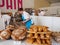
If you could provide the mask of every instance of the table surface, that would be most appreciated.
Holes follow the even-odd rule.
[[[9,40],[3,41],[0,40],[0,45],[32,45],[30,44],[25,43],[27,42],[19,41]],[[53,40],[52,41],[52,45],[60,45],[60,43],[58,43]]]

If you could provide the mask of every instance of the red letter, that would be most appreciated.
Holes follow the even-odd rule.
[[[22,0],[18,0],[18,8],[21,8],[22,6]]]
[[[4,5],[4,0],[2,0],[2,4],[0,4],[0,7],[3,7]]]
[[[10,3],[8,2],[8,0],[6,0],[6,6],[8,10],[9,8],[12,9],[12,0],[10,0]],[[9,5],[9,4],[11,4]]]
[[[14,9],[16,9],[16,0],[14,0]]]

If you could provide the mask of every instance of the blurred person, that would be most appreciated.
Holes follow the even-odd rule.
[[[6,14],[2,15],[2,19],[4,20],[5,26],[9,25],[10,23],[11,17],[10,13],[8,14]]]
[[[15,25],[17,27],[21,26],[22,17],[21,14],[20,14],[17,12],[16,11],[12,19],[13,21],[13,25]]]
[[[22,9],[24,8],[19,8],[18,11],[18,13],[22,15],[22,21],[23,19],[22,23],[25,24],[26,28],[29,29],[30,29],[30,27],[32,24],[31,18],[29,14],[28,12],[27,14],[27,12]]]

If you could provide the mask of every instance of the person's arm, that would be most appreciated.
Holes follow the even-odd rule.
[[[15,19],[16,18],[16,14],[13,18],[13,24],[17,27],[19,27],[19,25],[17,25],[17,23]]]
[[[31,18],[29,14],[26,14],[25,16],[25,20],[22,22],[26,22],[30,20]]]
[[[22,22],[26,22],[30,20],[30,18],[28,18],[24,21]]]

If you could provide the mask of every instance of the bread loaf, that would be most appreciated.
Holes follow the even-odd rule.
[[[13,40],[20,40],[25,38],[26,32],[25,30],[21,29],[17,29],[13,31],[11,37]]]
[[[9,29],[5,29],[7,30],[2,31],[0,35],[0,39],[2,40],[6,40],[10,38],[11,34],[11,31]]]

